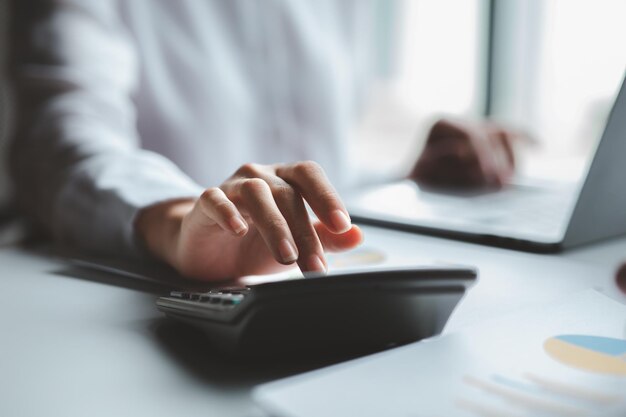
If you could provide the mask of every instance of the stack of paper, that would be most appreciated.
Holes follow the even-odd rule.
[[[590,290],[566,297],[560,303],[502,318],[452,334],[406,346],[343,364],[261,386],[255,390],[255,398],[262,407],[273,415],[295,417],[342,416],[378,417],[459,416],[509,417],[526,416],[626,416],[626,306],[594,291]]]

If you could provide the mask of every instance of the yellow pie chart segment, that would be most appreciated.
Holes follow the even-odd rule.
[[[582,335],[560,335],[549,338],[545,341],[544,346],[545,351],[554,359],[569,366],[583,370],[599,373],[626,376],[626,340],[596,336]]]

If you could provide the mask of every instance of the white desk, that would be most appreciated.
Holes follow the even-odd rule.
[[[317,364],[265,364],[249,365],[216,357],[201,337],[164,320],[153,304],[160,288],[98,273],[72,269],[62,261],[15,248],[0,249],[0,277],[2,284],[0,296],[0,416],[169,416],[231,416],[246,417],[259,415],[250,400],[250,389],[256,384],[312,368]],[[448,326],[451,330],[524,307],[542,303],[570,292],[593,286],[617,297],[612,275],[620,260],[626,257],[626,238],[553,256],[535,255],[367,227],[365,246],[387,248],[390,254],[387,262],[397,264],[434,260],[476,265],[480,270],[480,281],[456,312]]]

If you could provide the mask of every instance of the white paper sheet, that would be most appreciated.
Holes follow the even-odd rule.
[[[626,306],[592,290],[566,296],[561,302],[490,321],[461,331],[299,376],[260,386],[254,392],[256,401],[273,415],[294,417],[341,416],[377,417],[458,416],[508,417],[527,416],[626,416]]]

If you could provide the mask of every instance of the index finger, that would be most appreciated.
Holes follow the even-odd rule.
[[[283,179],[296,189],[306,200],[322,223],[328,227],[333,233],[344,233],[351,229],[351,221],[347,211],[337,192],[328,179],[325,173],[319,164],[311,161],[306,161],[293,164],[279,166],[276,170],[276,175]]]

